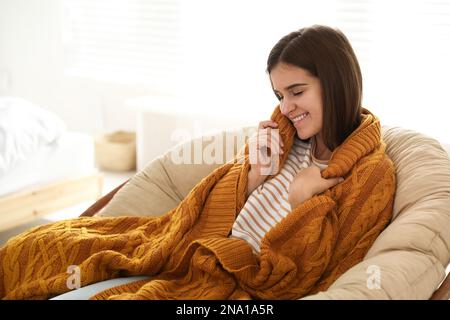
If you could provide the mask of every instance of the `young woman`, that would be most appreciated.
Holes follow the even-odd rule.
[[[320,172],[326,168],[334,152],[360,125],[363,111],[361,107],[362,89],[362,78],[358,61],[348,40],[342,32],[329,27],[316,25],[293,32],[282,38],[273,48],[268,58],[267,69],[274,93],[280,102],[279,108],[282,114],[292,123],[296,131],[295,142],[283,167],[276,175],[270,178],[262,171],[277,161],[277,154],[283,154],[284,143],[277,134],[278,125],[274,120],[262,121],[259,125],[258,135],[252,138],[250,147],[258,149],[253,153],[259,155],[251,165],[247,193],[249,197],[235,224],[232,235],[245,239],[258,251],[260,241],[271,228],[301,203],[333,187],[343,181],[343,177],[323,178]],[[267,152],[271,145],[273,150]]]

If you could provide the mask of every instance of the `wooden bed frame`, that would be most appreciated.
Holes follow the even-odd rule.
[[[38,217],[75,205],[84,201],[101,199],[103,184],[103,176],[99,173],[94,173],[89,175],[68,179],[46,185],[42,187],[33,188],[0,197],[0,231],[8,229],[31,221]]]

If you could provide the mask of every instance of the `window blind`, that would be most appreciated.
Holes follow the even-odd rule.
[[[349,38],[356,53],[361,63],[363,63],[369,59],[373,43],[372,39],[375,31],[374,28],[375,26],[374,1],[368,0],[336,0],[335,20],[336,20],[335,26],[337,26]]]
[[[394,1],[386,0],[335,0],[335,25],[339,27],[350,38],[353,45],[358,48],[365,60],[370,55],[370,51],[374,49],[375,42],[379,43],[381,39],[391,40],[392,37],[397,40],[408,39],[418,39],[421,41],[432,42],[443,50],[441,53],[446,54],[450,52],[450,0],[398,0]],[[410,43],[411,47],[415,44]]]
[[[124,83],[134,83],[145,84],[161,90],[167,89],[168,84],[175,79],[181,62],[180,15],[180,7],[177,0],[63,0],[63,37],[65,64],[65,70],[66,74]]]
[[[394,1],[384,0],[335,0],[335,20],[334,25],[339,27],[348,37],[354,48],[360,62],[364,80],[364,105],[370,108],[383,120],[383,124],[410,128],[432,136],[442,141],[450,141],[450,136],[446,127],[448,111],[450,106],[446,95],[450,62],[448,58],[450,54],[450,0],[398,0]]]

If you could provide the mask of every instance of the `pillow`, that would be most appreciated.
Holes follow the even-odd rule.
[[[65,123],[55,114],[47,110],[43,109],[24,99],[15,97],[0,97],[0,177],[26,159],[44,145],[51,143],[59,138],[66,129]]]

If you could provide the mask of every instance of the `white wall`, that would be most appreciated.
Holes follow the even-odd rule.
[[[61,0],[0,0],[0,86],[2,76],[8,78],[8,88],[0,88],[0,94],[7,95],[17,95],[49,109],[61,116],[71,130],[93,133],[118,129],[135,130],[135,111],[124,108],[124,101],[129,98],[152,93],[148,89],[127,87],[104,83],[100,83],[90,79],[83,79],[71,78],[64,75],[63,62],[63,49],[61,41]]]

